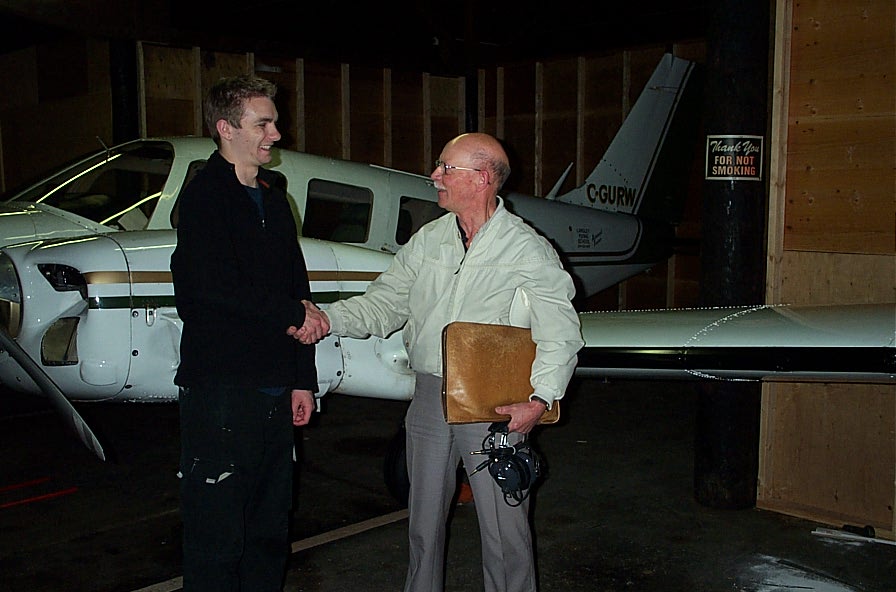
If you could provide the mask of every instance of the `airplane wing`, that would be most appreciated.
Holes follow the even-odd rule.
[[[580,313],[585,344],[579,355],[578,375],[598,377],[625,377],[632,378],[855,382],[896,383],[896,303],[818,306],[768,305],[719,308]]]

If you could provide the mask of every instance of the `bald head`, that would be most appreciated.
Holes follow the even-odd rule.
[[[484,133],[468,133],[460,135],[448,142],[446,147],[453,147],[469,154],[472,161],[477,164],[477,168],[487,169],[490,173],[492,185],[496,194],[510,175],[509,160],[505,151],[499,141],[492,136]]]

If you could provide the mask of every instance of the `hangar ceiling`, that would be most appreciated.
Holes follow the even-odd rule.
[[[381,3],[357,0],[302,2],[293,0],[59,0],[1,0],[0,5],[0,52],[4,53],[69,33],[117,39],[138,39],[238,51],[247,51],[426,70],[435,73],[456,73],[498,61],[539,58],[595,52],[644,44],[666,43],[705,36],[704,0],[636,0],[607,2],[580,0],[505,0],[448,2],[432,0],[396,0]]]

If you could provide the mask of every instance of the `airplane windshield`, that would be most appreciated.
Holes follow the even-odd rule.
[[[117,151],[102,151],[74,166],[62,170],[55,175],[21,192],[13,194],[6,200],[39,203],[63,210],[98,223],[126,230],[137,230],[145,227],[152,215],[171,168],[174,157],[174,150],[167,142],[130,144]]]

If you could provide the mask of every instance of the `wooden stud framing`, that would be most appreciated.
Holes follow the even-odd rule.
[[[351,110],[350,87],[350,68],[348,64],[341,64],[340,71],[341,93],[341,139],[342,149],[341,158],[347,160],[351,159]]]
[[[505,95],[505,70],[502,66],[497,69],[496,94],[496,136],[500,138],[504,138],[506,134],[505,125],[505,111],[504,107]]]
[[[194,135],[202,135],[203,110],[202,105],[203,95],[201,59],[201,52],[199,47],[192,47],[192,54],[193,84],[193,111]]]
[[[305,81],[304,60],[300,58],[295,61],[296,78],[295,81],[295,114],[294,114],[296,130],[296,150],[301,151],[306,151],[306,117],[305,88]]]
[[[423,161],[420,165],[424,170],[434,162],[432,135],[432,100],[431,75],[427,73],[422,76],[422,85],[423,89],[422,94],[423,120],[423,142],[424,150]]]
[[[586,176],[585,168],[582,164],[585,158],[585,146],[584,142],[585,134],[585,119],[584,115],[585,107],[585,90],[588,83],[586,61],[583,57],[576,58],[576,68],[577,72],[576,83],[576,103],[577,107],[576,120],[576,162],[581,164],[575,168],[575,185],[579,186],[584,183]]]
[[[383,93],[384,126],[383,135],[383,165],[391,168],[393,160],[393,129],[394,121],[393,116],[392,93],[392,70],[386,67],[383,71],[383,77],[382,81]]]

